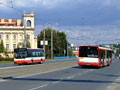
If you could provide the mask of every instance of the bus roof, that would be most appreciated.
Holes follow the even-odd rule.
[[[99,47],[99,49],[110,50],[112,51],[112,49],[110,48],[103,47]]]
[[[33,50],[45,50],[42,48],[28,48],[26,49]]]
[[[102,47],[89,45],[90,46],[86,45],[82,45],[84,46],[78,46],[81,47],[94,47],[105,50],[109,50],[112,51],[112,49],[110,48]]]
[[[22,49],[33,50],[45,50],[42,48],[14,48],[17,49]]]

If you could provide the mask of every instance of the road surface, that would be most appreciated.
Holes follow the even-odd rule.
[[[113,63],[110,65],[112,66],[104,67],[100,69],[93,67],[81,68],[83,67],[77,66],[77,65],[76,61],[69,61],[63,62],[51,63],[39,65],[28,66],[24,67],[8,68],[4,69],[0,69],[0,73],[1,80],[0,85],[0,90],[120,90],[119,85],[120,87],[120,60],[113,60]],[[1,75],[2,74],[1,72],[3,72],[3,75]],[[21,73],[18,72],[22,71],[21,72]],[[14,75],[13,73],[14,70]]]

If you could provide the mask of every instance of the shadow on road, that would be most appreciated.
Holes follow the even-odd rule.
[[[64,82],[74,82],[79,83],[77,82],[82,83],[97,83],[101,84],[106,83],[113,83],[120,84],[120,82],[113,81],[99,80],[80,80],[66,79],[49,79],[35,78],[19,78],[7,77],[3,77],[0,79],[9,80],[22,81],[35,81],[39,82],[37,81],[41,82],[40,81],[44,82],[48,81],[46,82],[57,82],[55,81]]]
[[[109,74],[97,73],[92,73],[100,76],[113,77],[120,77],[120,75]]]
[[[83,69],[101,69],[99,67],[91,66],[76,66],[71,68]]]

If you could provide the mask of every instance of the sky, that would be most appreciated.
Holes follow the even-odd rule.
[[[35,15],[35,35],[37,36],[43,28],[43,25],[47,26],[45,27],[51,26],[55,29],[59,31],[63,31],[67,34],[67,38],[69,41],[69,42],[74,44],[75,45],[94,44],[103,44],[116,43],[120,41],[120,0],[0,0],[0,18],[4,18],[8,19],[9,18],[13,18],[15,21],[17,18],[21,18],[22,16],[23,11],[25,11],[28,13],[34,11]]]

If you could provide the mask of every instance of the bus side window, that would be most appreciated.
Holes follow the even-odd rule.
[[[32,57],[35,57],[35,52],[32,52]]]
[[[38,57],[40,57],[40,52],[38,52]]]
[[[28,52],[28,57],[32,57],[32,52]]]
[[[43,56],[43,52],[41,50],[40,55],[41,58]]]
[[[36,57],[39,57],[39,52],[36,52]]]

